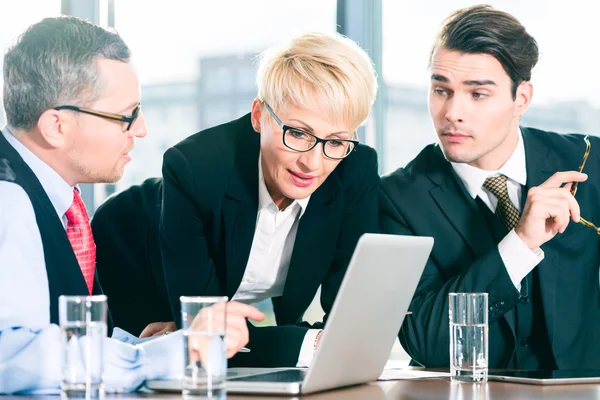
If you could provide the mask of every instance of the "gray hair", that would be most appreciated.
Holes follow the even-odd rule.
[[[4,83],[3,96],[7,122],[11,127],[29,130],[35,127],[42,113],[59,105],[73,105],[84,106],[96,100],[101,96],[103,87],[100,74],[97,68],[96,60],[100,58],[129,62],[130,50],[119,35],[81,19],[73,17],[62,16],[54,18],[47,18],[29,27],[19,38],[16,44],[9,49],[4,58]]]

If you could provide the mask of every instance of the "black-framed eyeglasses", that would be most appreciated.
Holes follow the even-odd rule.
[[[119,114],[107,112],[99,111],[87,108],[69,105],[58,106],[53,109],[58,110],[69,110],[79,112],[104,118],[113,120],[120,121],[127,123],[126,131],[129,131],[131,127],[135,121],[138,117],[142,106],[138,104],[134,109],[131,116]]]
[[[286,125],[277,117],[272,109],[265,101],[261,101],[276,122],[283,129],[283,142],[286,147],[297,152],[307,152],[313,149],[319,143],[323,143],[322,150],[324,155],[329,158],[334,159],[342,159],[351,154],[359,142],[354,140],[332,139],[322,139],[306,131]]]
[[[591,151],[591,144],[588,135],[584,136],[584,141],[586,144],[586,150],[583,157],[578,169],[578,172],[582,172],[585,165],[588,157]],[[600,229],[592,223],[581,217],[580,218],[580,223],[585,226],[589,228],[594,229],[600,236]],[[570,192],[574,197],[577,191],[578,182],[574,182],[570,190]]]

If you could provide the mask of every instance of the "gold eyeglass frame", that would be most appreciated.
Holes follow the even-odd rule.
[[[588,157],[591,151],[591,144],[589,140],[589,136],[587,134],[584,138],[586,145],[586,150],[583,157],[578,169],[578,172],[582,172],[585,165]],[[589,228],[594,229],[596,233],[600,235],[600,228],[599,228],[589,221],[580,216],[580,220],[579,223]],[[578,182],[574,182],[571,187],[570,192],[574,197],[577,191]]]

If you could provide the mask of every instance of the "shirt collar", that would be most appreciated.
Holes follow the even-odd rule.
[[[261,155],[259,155],[259,164],[258,168],[259,172],[259,192],[258,190],[259,198],[259,210],[260,210],[271,205],[271,204],[278,209],[276,205],[272,199],[269,193],[265,183],[261,160]],[[300,207],[300,212],[299,216],[302,217],[310,200],[310,196],[306,197],[308,198],[294,200],[288,208],[298,206]]]
[[[2,134],[9,143],[17,152],[33,172],[38,179],[60,218],[63,217],[72,204],[73,200],[73,188],[55,171],[32,152],[17,139],[10,131],[6,125],[2,130]]]
[[[506,176],[511,180],[525,186],[527,180],[526,159],[525,150],[521,130],[519,130],[518,143],[516,148],[510,157],[500,169],[496,171],[488,171],[477,168],[464,163],[460,163],[450,162],[453,168],[465,186],[472,198],[476,198],[482,189],[485,180],[489,177],[501,174]]]

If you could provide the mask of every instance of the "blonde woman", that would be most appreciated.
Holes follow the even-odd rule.
[[[174,315],[179,316],[179,296],[184,295],[225,295],[240,302],[253,303],[272,297],[278,326],[260,328],[249,325],[250,352],[237,354],[229,364],[236,366],[308,366],[319,343],[322,324],[310,325],[302,321],[302,316],[321,285],[321,303],[326,315],[330,310],[358,238],[364,233],[377,231],[377,188],[379,180],[375,150],[357,142],[356,130],[367,119],[376,95],[377,85],[371,60],[354,42],[340,35],[306,34],[292,40],[286,47],[265,52],[260,61],[257,76],[258,93],[250,113],[236,120],[195,134],[165,152],[163,170],[163,204],[160,222],[160,244],[167,288]]]

